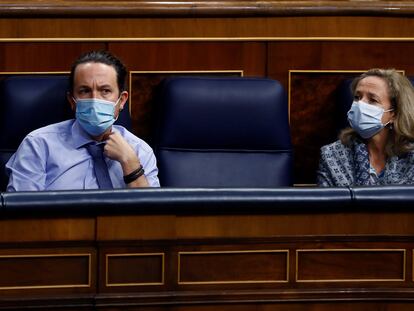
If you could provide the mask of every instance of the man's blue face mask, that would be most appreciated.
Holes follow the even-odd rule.
[[[366,103],[362,101],[354,101],[347,115],[348,116],[348,120],[351,126],[362,138],[367,139],[373,136],[384,128],[389,122],[382,124],[382,117],[385,112],[391,111],[394,109],[384,110],[383,108],[379,107]]]
[[[118,105],[120,98],[114,103],[114,102],[96,98],[89,98],[85,99],[73,99],[76,103],[76,118],[81,126],[86,132],[92,136],[96,136],[100,135],[106,131],[116,120],[114,116],[116,105]]]

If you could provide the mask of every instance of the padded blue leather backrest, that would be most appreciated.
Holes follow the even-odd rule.
[[[351,84],[354,79],[346,79],[341,82],[338,87],[336,91],[336,104],[335,102],[336,107],[335,111],[336,113],[335,117],[336,121],[335,124],[337,125],[336,129],[338,134],[343,129],[350,126],[347,119],[347,113],[351,107],[353,100],[353,95],[351,89]]]
[[[15,76],[4,79],[0,85],[0,116],[1,120],[0,125],[0,148],[16,149],[24,137],[30,132],[41,127],[70,118],[73,114],[66,99],[66,94],[68,87],[68,78],[65,76]]]
[[[158,101],[159,121],[155,147],[158,163],[161,185],[172,187],[267,187],[288,186],[292,184],[292,150],[288,120],[288,111],[286,94],[281,84],[274,80],[247,78],[211,78],[179,77],[165,80],[162,84]]]
[[[4,190],[8,181],[4,168],[5,164],[27,134],[36,129],[47,125],[75,117],[66,98],[66,94],[69,86],[68,75],[52,75],[48,76],[30,75],[24,75],[22,76],[12,76],[5,79],[0,82],[0,184],[0,190]],[[131,124],[128,107],[126,105],[123,111],[118,118],[117,123],[129,128]]]

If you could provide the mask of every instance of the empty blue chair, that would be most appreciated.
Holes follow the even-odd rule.
[[[292,182],[292,149],[288,119],[288,109],[286,93],[279,82],[267,79],[243,78],[213,78],[177,77],[167,79],[162,83],[157,101],[158,119],[158,128],[155,144],[161,186],[172,187],[271,187],[290,186]]]

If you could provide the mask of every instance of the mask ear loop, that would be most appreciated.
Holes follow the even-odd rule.
[[[392,130],[393,130],[393,124],[390,119],[385,125],[384,123],[384,128],[388,126],[389,129]],[[387,109],[389,110],[384,110],[384,113],[387,112],[393,111],[395,109]]]
[[[118,105],[121,98],[121,97],[120,95],[117,101],[116,100],[114,107],[114,112],[115,110],[117,105]],[[116,122],[119,117],[119,113],[120,114],[122,110],[120,109],[119,108],[118,117],[117,115],[116,119],[114,115],[114,119]]]

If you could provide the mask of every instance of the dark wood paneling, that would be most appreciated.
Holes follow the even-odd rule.
[[[101,43],[27,43],[12,43],[0,43],[0,71],[32,72],[65,71],[69,71],[74,60],[78,58],[81,53],[96,49],[105,49],[105,44]]]
[[[56,309],[77,305],[88,307],[92,298],[98,309],[107,310],[158,308],[165,310],[201,306],[205,309],[236,309],[242,303],[254,308],[282,308],[287,304],[297,304],[297,310],[327,310],[318,305],[343,308],[347,301],[363,305],[370,299],[375,307],[398,301],[410,300],[414,297],[412,272],[413,256],[413,215],[407,208],[405,212],[389,211],[362,212],[348,207],[335,207],[310,211],[310,206],[292,210],[275,208],[258,215],[254,207],[251,212],[224,214],[213,207],[214,213],[205,208],[203,213],[192,214],[191,210],[199,208],[196,202],[191,208],[188,204],[176,207],[173,214],[129,214],[123,214],[93,217],[97,220],[85,224],[82,218],[73,219],[74,228],[88,226],[91,231],[97,230],[97,236],[91,241],[79,235],[76,241],[61,237],[53,242],[45,240],[42,221],[39,226],[32,226],[38,219],[28,217],[13,220],[23,237],[32,234],[33,240],[18,244],[15,237],[3,238],[0,249],[1,286],[10,283],[21,285],[44,284],[61,284],[62,280],[85,284],[86,263],[80,254],[92,253],[91,287],[53,288],[14,290],[0,290],[0,306],[39,306],[46,310],[54,305]],[[60,258],[34,257],[40,255],[64,255]],[[11,220],[2,219],[0,229]],[[57,225],[52,215],[48,221]],[[11,259],[1,255],[14,255]],[[99,252],[99,260],[93,258]],[[388,305],[393,311],[394,305]]]
[[[199,284],[248,283],[254,284],[261,283],[268,283],[287,282],[288,268],[288,251],[265,251],[245,250],[243,251],[223,251],[219,252],[215,251],[205,252],[185,252],[179,253],[179,284]]]
[[[244,42],[140,42],[135,43],[110,43],[107,47],[123,60],[131,71],[188,71],[190,70],[199,71],[243,70],[245,76],[263,76],[266,72],[266,43]]]
[[[385,281],[404,282],[405,278],[405,254],[404,250],[340,250],[298,250],[297,255],[297,282],[319,282],[328,281],[333,282],[356,281],[360,282],[375,281]]]
[[[196,38],[200,40],[207,38],[221,38],[227,40],[255,38],[298,38],[329,37],[335,39],[343,37],[354,38],[414,38],[414,19],[410,17],[355,16],[341,16],[330,15],[326,16],[312,16],[292,17],[288,16],[268,17],[233,18],[229,17],[215,18],[210,17],[202,18],[186,17],[180,18],[33,18],[0,18],[0,38],[31,38],[57,40],[79,38],[105,38],[109,39],[130,38],[145,38],[149,39],[164,38]]]
[[[399,212],[379,214],[364,213],[360,212],[356,218],[348,214],[336,213],[326,213],[322,218],[318,214],[308,213],[303,213],[294,217],[287,215],[240,215],[236,216],[224,215],[206,216],[202,217],[189,215],[177,217],[173,215],[153,216],[130,216],[98,217],[97,223],[98,233],[98,238],[102,240],[114,241],[142,239],[153,240],[159,239],[172,240],[179,238],[184,239],[215,238],[226,238],[243,237],[248,238],[284,235],[312,235],[369,234],[380,234],[383,228],[387,228],[386,233],[396,235],[407,233],[414,234],[414,228],[412,224],[414,220],[414,215]]]
[[[0,290],[11,289],[20,289],[51,288],[64,288],[87,287],[91,286],[90,274],[91,270],[91,258],[92,254],[44,254],[22,255],[10,255],[0,255],[0,271],[2,271],[0,282]]]
[[[356,41],[344,42],[330,42],[326,41],[302,42],[269,42],[268,65],[268,76],[279,80],[288,88],[288,70],[366,70],[372,68],[394,68],[404,70],[407,75],[414,75],[414,62],[412,62],[412,57],[414,50],[414,42],[371,42],[367,41],[361,42]],[[310,88],[309,92],[314,92],[315,90]]]
[[[160,216],[152,215],[146,215],[141,217],[127,216],[115,216],[111,217],[105,216],[101,216],[97,218],[97,239],[105,241],[110,240],[119,240],[142,239],[148,240],[165,239],[173,239],[176,235],[176,220],[174,215],[164,215]]]
[[[106,254],[106,287],[119,286],[133,286],[156,285],[162,285],[164,282],[164,253],[155,254],[151,253],[130,253],[128,254]]]
[[[82,305],[86,307],[90,301],[89,295],[96,292],[97,282],[97,268],[96,249],[92,247],[86,247],[86,241],[82,240],[75,242],[62,241],[58,242],[40,241],[20,243],[1,243],[0,250],[0,297],[14,297],[8,301],[0,301],[0,308],[9,305],[22,306],[33,305],[42,305],[46,308],[52,305]],[[37,229],[26,227],[26,231],[31,231]],[[33,296],[39,298],[33,300]],[[48,302],[43,301],[47,297]],[[32,302],[23,301],[27,299]]]
[[[2,220],[0,228],[0,242],[9,242],[44,241],[76,241],[80,240],[87,241],[91,241],[95,239],[95,219],[91,218],[83,218],[47,219],[22,219],[18,220],[12,219]]]

